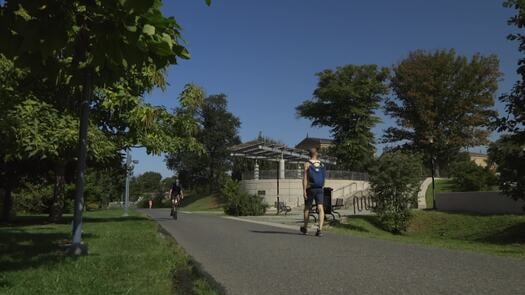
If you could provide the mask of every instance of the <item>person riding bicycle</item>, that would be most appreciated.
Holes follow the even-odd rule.
[[[173,211],[176,206],[178,206],[184,197],[183,192],[181,187],[178,183],[178,181],[174,182],[176,183],[173,183],[169,193],[172,205],[172,209],[171,214],[173,217]]]

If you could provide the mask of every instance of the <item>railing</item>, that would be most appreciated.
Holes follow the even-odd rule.
[[[354,211],[354,215],[358,213],[359,212],[367,211],[369,212],[373,210],[377,205],[372,199],[370,196],[354,196],[352,202]]]
[[[355,180],[368,181],[368,173],[350,171],[334,170],[326,170],[326,179],[337,180]],[[286,169],[285,172],[285,179],[302,179],[303,170],[294,169]],[[276,179],[278,176],[278,172],[275,168],[275,170],[259,170],[259,179]],[[247,171],[242,173],[242,180],[254,180],[254,171]]]

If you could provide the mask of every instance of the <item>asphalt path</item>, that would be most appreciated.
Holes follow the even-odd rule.
[[[190,255],[231,294],[444,294],[525,294],[525,259],[497,256],[464,251],[459,251],[360,237],[347,234],[326,233],[320,238],[313,235],[303,236],[296,230],[240,221],[218,216],[179,213],[179,220],[172,220],[167,209],[142,210],[168,231],[185,250]]]

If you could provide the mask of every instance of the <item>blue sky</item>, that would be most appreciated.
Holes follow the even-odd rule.
[[[207,7],[202,0],[166,0],[164,10],[165,14],[175,16],[183,29],[183,35],[193,59],[171,67],[168,76],[170,85],[166,91],[154,91],[145,97],[148,102],[173,108],[176,104],[178,95],[185,84],[192,82],[203,86],[208,94],[225,93],[229,99],[229,110],[241,119],[240,135],[243,140],[254,139],[260,131],[265,135],[281,140],[292,147],[307,135],[327,138],[330,134],[326,128],[312,128],[309,121],[297,118],[295,107],[311,96],[316,84],[315,72],[348,64],[376,64],[387,67],[399,62],[411,51],[418,49],[430,50],[455,48],[458,53],[470,56],[478,52],[485,55],[494,54],[499,56],[504,77],[500,84],[500,93],[508,91],[516,80],[515,68],[519,55],[516,44],[506,40],[506,35],[514,30],[505,23],[514,11],[502,7],[501,0],[378,0],[374,1],[356,0],[213,0],[212,7]],[[162,156],[148,156],[143,149],[133,150],[133,157],[139,161],[134,173],[139,174],[146,171],[157,171],[166,176],[173,174],[166,167]],[[376,136],[380,136],[384,128],[392,124],[390,119],[382,116],[383,122],[374,129]]]

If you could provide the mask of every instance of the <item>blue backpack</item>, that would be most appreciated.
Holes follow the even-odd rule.
[[[308,169],[308,173],[309,187],[312,188],[320,188],[324,187],[325,179],[325,173],[326,173],[324,165],[320,162],[318,167],[316,167],[312,161],[309,161],[310,165]]]

